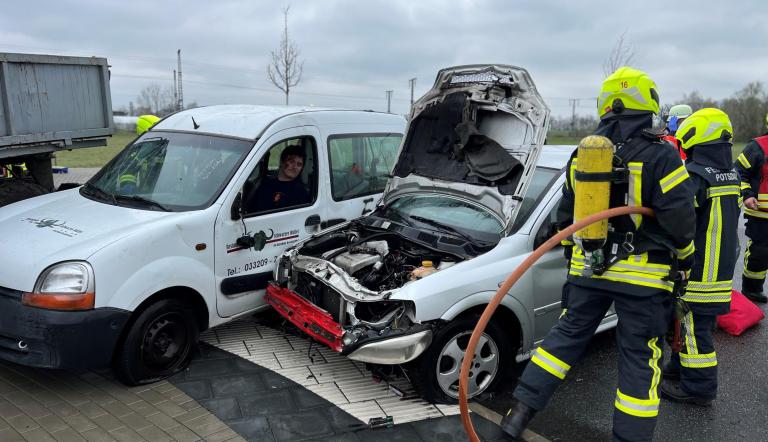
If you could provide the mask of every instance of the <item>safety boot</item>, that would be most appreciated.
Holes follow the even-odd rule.
[[[768,298],[763,292],[763,280],[754,279],[745,277],[742,277],[742,294],[753,302],[757,302],[764,303],[768,302]]]
[[[533,408],[517,400],[512,407],[503,418],[501,422],[501,428],[507,437],[507,441],[517,441],[521,440],[520,437],[530,421],[537,412]]]
[[[660,392],[661,390],[661,397],[670,400],[674,402],[691,404],[706,407],[711,406],[712,400],[711,398],[705,398],[693,395],[688,393],[683,390],[679,383],[664,381],[661,385]]]

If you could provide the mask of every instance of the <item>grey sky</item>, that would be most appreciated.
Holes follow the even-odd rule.
[[[385,90],[394,89],[392,111],[406,113],[409,100],[408,78],[417,77],[416,97],[427,90],[439,68],[460,64],[503,62],[527,68],[555,115],[570,115],[569,97],[581,98],[577,112],[594,116],[594,98],[603,77],[602,65],[622,32],[635,53],[634,66],[647,71],[657,83],[662,102],[674,101],[693,89],[715,99],[727,97],[751,81],[766,79],[768,68],[768,5],[763,1],[612,1],[394,0],[390,1],[316,0],[264,1],[260,0],[172,1],[35,0],[4,2],[0,20],[0,51],[107,57],[112,67],[112,96],[115,107],[126,106],[149,83],[172,86],[172,71],[176,66],[176,49],[182,49],[185,100],[206,104],[233,103],[282,104],[282,95],[267,79],[266,72],[270,51],[278,46],[282,25],[282,7],[290,3],[289,32],[304,58],[304,78],[292,95],[291,104],[386,110]]]

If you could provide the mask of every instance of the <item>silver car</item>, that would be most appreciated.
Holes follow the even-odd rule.
[[[551,236],[553,218],[560,199],[564,167],[573,147],[542,147],[550,114],[526,71],[515,67],[495,65],[442,69],[432,89],[414,105],[407,132],[384,195],[373,213],[320,233],[286,251],[280,258],[265,298],[278,312],[307,334],[352,359],[373,364],[402,365],[424,398],[434,402],[455,402],[458,395],[459,368],[472,330],[483,310],[506,276],[538,245]],[[546,254],[505,297],[477,347],[470,379],[470,397],[495,387],[516,361],[524,359],[558,319],[566,265],[561,249]]]

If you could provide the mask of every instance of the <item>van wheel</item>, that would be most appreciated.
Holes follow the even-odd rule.
[[[429,347],[410,367],[408,371],[414,386],[427,401],[441,403],[458,403],[458,383],[461,366],[472,332],[479,319],[479,315],[472,315],[453,321],[438,331]],[[473,367],[470,373],[468,399],[487,391],[492,391],[509,372],[515,352],[513,337],[506,334],[496,321],[490,321],[477,346],[473,359]]]
[[[192,354],[192,350],[198,339],[198,327],[193,310],[176,299],[164,299],[153,304],[143,311],[132,324],[121,347],[116,355],[115,364],[116,375],[121,382],[131,386],[152,383],[168,377],[184,369],[189,364]]]

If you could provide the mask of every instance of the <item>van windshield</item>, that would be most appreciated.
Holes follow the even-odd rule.
[[[253,141],[198,134],[163,132],[147,132],[125,149],[92,178],[80,191],[84,196],[113,204],[151,210],[174,211],[199,210],[210,206],[219,195],[252,147]]]

